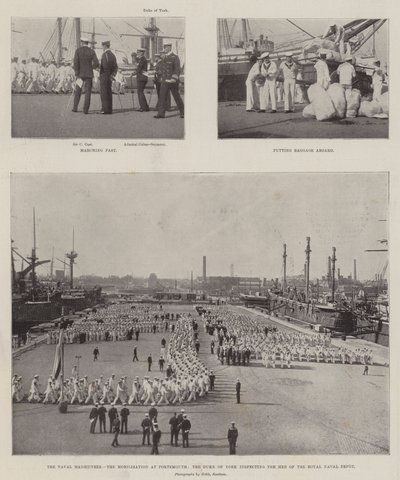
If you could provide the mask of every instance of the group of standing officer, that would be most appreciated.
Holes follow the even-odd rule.
[[[76,81],[74,97],[73,112],[77,112],[83,88],[85,92],[85,97],[83,109],[83,114],[88,114],[90,105],[93,80],[93,70],[100,67],[100,94],[102,107],[101,114],[112,114],[112,83],[118,71],[117,59],[111,50],[110,40],[102,42],[103,52],[100,63],[95,52],[90,46],[88,37],[82,37],[80,47],[76,50],[74,58],[74,66]],[[172,94],[182,119],[184,116],[184,104],[179,91],[181,68],[179,57],[172,52],[172,43],[166,43],[161,53],[157,55],[155,69],[154,82],[158,97],[157,106],[157,114],[153,118],[160,119],[165,118],[165,113],[170,107],[170,98]],[[137,63],[136,68],[137,93],[140,108],[138,112],[148,112],[150,109],[144,93],[149,76],[148,71],[149,63],[145,56],[145,49],[139,47],[136,54]]]

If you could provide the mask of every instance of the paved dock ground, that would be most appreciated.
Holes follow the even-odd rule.
[[[200,321],[200,358],[216,375],[216,389],[198,402],[181,406],[158,406],[160,427],[162,432],[160,455],[225,455],[229,454],[226,436],[230,421],[236,421],[239,432],[237,455],[367,454],[389,454],[389,368],[384,366],[370,366],[369,376],[363,376],[363,366],[319,363],[293,362],[293,369],[265,368],[260,361],[252,360],[249,366],[229,366],[220,364],[215,355],[210,354],[210,336],[205,333]],[[89,406],[70,406],[67,414],[60,414],[56,406],[24,403],[13,405],[13,454],[111,454],[148,455],[151,447],[141,445],[141,433],[140,424],[149,407],[131,405],[127,435],[120,435],[120,448],[111,448],[112,434],[89,434]],[[95,377],[102,373],[106,376],[128,374],[130,379],[137,374],[141,377],[147,374],[147,356],[150,352],[157,358],[163,334],[140,334],[138,345],[139,363],[132,364],[133,341],[99,343],[100,355],[98,362],[92,362],[93,343],[65,345],[65,371],[68,376],[76,362],[75,355],[80,355],[80,374]],[[38,372],[43,389],[53,365],[55,345],[41,345],[13,360],[13,371],[24,377],[24,391],[28,390],[32,376]],[[178,411],[184,408],[192,423],[189,449],[184,449],[170,446],[168,421],[174,411]],[[186,311],[198,316],[191,306],[165,306],[164,312]],[[235,383],[237,376],[242,380],[242,404],[236,404]],[[158,376],[158,364],[154,362],[152,375]],[[289,331],[291,326],[278,326]],[[272,324],[266,317],[264,322]]]
[[[278,103],[278,112],[274,114],[268,113],[246,112],[245,102],[218,102],[218,135],[220,139],[247,138],[321,138],[388,138],[388,119],[381,119],[360,117],[320,122],[315,119],[307,119],[302,117],[302,112],[305,105],[296,105],[296,112],[287,114],[283,112],[283,104]]]
[[[108,139],[112,138],[133,139],[184,139],[184,122],[172,100],[172,111],[166,112],[166,119],[154,119],[157,96],[155,90],[150,99],[150,93],[146,91],[146,97],[150,104],[151,112],[138,112],[139,106],[136,92],[133,101],[131,92],[123,95],[113,95],[113,115],[101,115],[100,94],[92,94],[89,115],[84,115],[82,111],[84,97],[81,98],[78,114],[72,112],[73,99],[70,94],[12,94],[12,137],[42,138],[67,138]]]

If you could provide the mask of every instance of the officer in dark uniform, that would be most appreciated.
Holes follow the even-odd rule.
[[[231,426],[229,427],[227,436],[229,444],[229,453],[232,454],[236,454],[236,446],[238,435],[238,431],[235,425],[235,422],[231,422]]]
[[[138,99],[140,107],[139,112],[145,112],[149,111],[149,107],[144,93],[144,90],[148,80],[148,73],[147,75],[148,63],[145,57],[145,49],[140,47],[137,51],[137,65],[136,69],[137,89]]]
[[[102,41],[103,53],[100,65],[100,94],[102,106],[102,114],[112,114],[112,82],[115,76],[118,71],[118,67],[115,55],[111,52],[110,47],[110,41]]]
[[[98,404],[96,404],[91,410],[89,415],[90,425],[90,433],[95,433],[95,429],[98,415]]]
[[[150,432],[152,427],[152,423],[149,417],[149,413],[146,413],[144,418],[141,424],[143,436],[142,437],[142,445],[145,445],[145,441],[147,440],[147,444],[150,445]]]
[[[152,445],[151,455],[152,454],[159,454],[158,445],[160,443],[161,433],[157,423],[153,426]]]
[[[241,383],[239,378],[237,378],[236,387],[236,396],[237,402],[239,405],[240,401],[241,384]]]
[[[101,405],[98,410],[99,425],[100,429],[100,433],[106,433],[106,413],[107,411],[104,405]]]
[[[117,409],[113,406],[109,409],[108,413],[110,426],[110,434],[112,431],[113,427],[113,423],[117,415]]]
[[[164,51],[159,54],[155,54],[155,67],[154,82],[156,89],[157,95],[157,99],[156,110],[158,110],[159,103],[160,97],[161,82],[162,74],[162,63],[166,56]],[[171,106],[171,96],[170,91],[167,96],[167,103],[166,110],[170,110]],[[168,322],[166,322],[166,332],[167,328]]]
[[[179,92],[179,78],[181,70],[179,57],[172,52],[172,44],[164,44],[165,60],[164,58],[161,63],[161,81],[160,96],[158,104],[158,114],[153,118],[165,118],[165,114],[167,107],[167,97],[170,91],[180,112],[181,119],[184,117],[184,105]]]
[[[118,438],[120,431],[120,427],[121,423],[117,413],[116,412],[116,416],[113,422],[113,428],[114,438],[112,443],[111,446],[116,447],[114,446],[119,446],[118,439]]]
[[[191,427],[191,423],[188,418],[186,414],[183,415],[183,420],[181,424],[182,436],[182,447],[184,448],[188,448],[189,446],[189,434]]]
[[[210,391],[213,391],[214,390],[215,382],[215,375],[211,369],[209,376],[210,384]]]
[[[171,446],[176,445],[174,446],[178,446],[178,442],[179,426],[180,421],[177,416],[176,411],[173,416],[174,417],[171,417],[169,421],[171,437],[170,438],[170,442]],[[182,415],[182,419],[183,421],[183,417]]]
[[[88,46],[89,40],[85,37],[81,37],[81,46],[76,50],[73,63],[74,67],[75,75],[77,79],[74,97],[74,103],[72,111],[77,113],[83,87],[85,87],[85,98],[83,110],[84,114],[88,114],[90,104],[93,76],[93,69],[97,69],[99,66],[99,62],[97,57],[95,51]]]
[[[127,406],[126,402],[123,403],[123,408],[122,408],[120,413],[121,419],[121,434],[127,434],[128,432],[127,425],[128,427],[128,417],[130,414],[130,412]]]

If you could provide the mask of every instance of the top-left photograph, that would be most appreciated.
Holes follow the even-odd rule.
[[[41,18],[13,17],[11,23],[11,59],[12,137],[33,138],[75,138],[184,139],[185,20],[181,17],[79,18],[75,17]]]

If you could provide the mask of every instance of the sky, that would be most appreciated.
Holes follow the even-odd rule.
[[[50,38],[56,25],[56,18],[43,18],[13,17],[11,23],[12,31],[12,50],[11,55],[16,56],[21,59],[25,58],[29,58],[33,56],[38,57]],[[113,32],[119,34],[125,33],[134,34],[140,33],[130,26],[132,26],[144,33],[144,27],[148,22],[149,18],[127,18],[96,18],[95,23],[95,31],[107,35],[99,35],[96,40],[101,50],[101,42],[105,40],[110,40],[113,48],[131,53],[137,49],[140,45],[140,38],[136,37],[124,37],[122,42],[118,41],[109,31],[106,24],[110,26]],[[181,37],[185,37],[185,27],[183,18],[164,18],[156,18],[157,25],[161,30],[160,35]],[[73,24],[71,17],[65,27],[63,38],[63,45],[68,46],[72,24]],[[92,32],[92,18],[81,18],[81,27],[82,31]],[[182,48],[181,42],[179,47]]]
[[[116,174],[92,174],[13,174],[11,182],[11,229],[14,245],[22,255],[27,255],[33,245],[32,210],[35,206],[38,255],[40,259],[51,259],[53,246],[56,257],[63,259],[66,252],[72,250],[72,229],[75,228],[75,249],[78,253],[76,275],[93,274],[104,276],[129,274],[146,277],[153,272],[160,278],[189,278],[192,270],[195,277],[202,275],[202,256],[207,255],[207,275],[230,275],[230,265],[234,264],[235,275],[273,278],[282,276],[282,244],[287,243],[287,275],[300,274],[304,266],[306,237],[311,236],[311,278],[321,277],[327,270],[327,259],[335,245],[338,260],[337,265],[343,275],[350,275],[353,267],[353,259],[357,259],[359,279],[371,279],[382,268],[387,258],[387,253],[365,253],[366,249],[383,248],[378,240],[387,238],[388,219],[388,179],[386,173],[350,174]],[[45,275],[50,267],[42,266],[39,271]],[[63,269],[62,263],[56,263],[56,268]]]
[[[258,38],[260,33],[266,35],[277,44],[291,40],[302,40],[311,38],[289,23],[286,19],[268,19],[258,18],[256,19],[249,19],[250,26],[254,37]],[[332,19],[322,19],[289,19],[314,36],[321,36],[328,27],[330,23],[334,22],[343,25],[355,19],[348,18]],[[386,63],[388,59],[388,20],[376,33],[375,39],[377,56],[382,62]],[[240,37],[241,27],[238,21],[234,30],[233,37],[236,42]],[[372,40],[369,40],[364,47],[361,48],[360,52],[366,52],[372,49]],[[231,28],[235,19],[229,19],[228,23]]]

